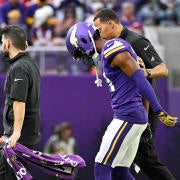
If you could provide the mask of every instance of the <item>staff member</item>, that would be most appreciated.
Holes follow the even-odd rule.
[[[3,119],[4,135],[9,137],[9,145],[14,148],[17,142],[18,142],[28,147],[29,148],[33,149],[40,139],[40,131],[39,133],[40,125],[40,74],[37,66],[34,60],[25,51],[27,47],[26,38],[25,32],[19,27],[14,25],[5,27],[1,32],[2,38],[2,51],[5,57],[9,57],[10,68],[7,74],[5,85],[6,98]],[[3,158],[1,153],[0,170],[0,180],[15,180],[16,178],[11,169],[11,168]]]
[[[164,77],[168,75],[168,71],[166,66],[154,48],[149,40],[142,36],[136,33],[129,30],[120,23],[118,18],[114,11],[107,9],[103,9],[95,16],[94,21],[94,25],[98,28],[100,32],[101,38],[108,39],[118,38],[118,37],[123,39],[130,43],[136,53],[143,61],[140,61],[140,65],[146,76],[149,80],[152,85],[153,83],[153,78]],[[147,142],[143,141],[140,143],[138,151],[135,160],[135,162],[148,177],[153,180],[173,180],[174,178],[173,176],[166,166],[159,161],[155,148],[154,142],[155,134],[155,130],[157,126],[157,117],[155,116],[150,107],[149,114],[149,120],[150,126],[152,133],[152,138]],[[148,129],[143,134],[145,135],[140,138],[142,138],[147,135]],[[116,176],[116,171],[118,171],[118,168],[114,170],[114,176]],[[168,121],[167,124],[168,126]]]

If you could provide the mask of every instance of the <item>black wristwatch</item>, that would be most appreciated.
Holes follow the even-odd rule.
[[[146,69],[147,74],[147,78],[149,78],[151,75],[151,69]]]

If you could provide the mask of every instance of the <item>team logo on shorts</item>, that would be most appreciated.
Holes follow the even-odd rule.
[[[15,155],[11,157],[11,161],[17,163],[15,162],[19,162],[17,160],[17,156]]]

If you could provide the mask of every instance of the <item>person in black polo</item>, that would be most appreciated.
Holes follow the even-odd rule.
[[[2,51],[5,57],[9,59],[10,67],[8,71],[5,84],[5,88],[6,98],[3,118],[4,136],[9,136],[9,145],[14,148],[17,142],[23,144],[29,148],[34,149],[35,145],[39,142],[40,138],[40,78],[40,74],[37,66],[34,60],[25,51],[27,47],[25,32],[19,27],[14,25],[12,26],[8,26],[1,30],[2,40]],[[0,180],[7,180],[16,179],[10,167],[2,157],[1,153],[0,170]]]
[[[154,48],[149,40],[142,36],[136,33],[129,30],[120,23],[118,18],[114,11],[107,9],[103,9],[95,16],[94,20],[94,24],[99,30],[101,37],[102,38],[106,39],[121,38],[125,40],[130,43],[133,49],[139,57],[139,63],[145,75],[154,88],[155,92],[157,92],[153,78],[164,77],[168,76],[168,71],[166,66]],[[149,109],[149,122],[150,126],[144,132],[141,137],[141,142],[139,146],[137,154],[135,159],[135,163],[140,167],[141,171],[147,175],[151,180],[175,180],[172,174],[166,166],[159,161],[155,148],[154,142],[155,134],[155,130],[157,126],[157,118],[149,107],[146,101],[144,101],[145,106],[148,112]],[[114,179],[118,179],[118,168],[116,169],[114,168],[112,175]],[[139,174],[135,175],[136,179],[139,179]],[[164,125],[168,126],[168,122]],[[152,136],[151,134],[152,131]]]

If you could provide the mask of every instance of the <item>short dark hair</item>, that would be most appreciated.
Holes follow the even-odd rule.
[[[70,123],[66,122],[62,122],[60,125],[56,125],[53,129],[54,134],[60,134],[64,132],[66,130],[72,130],[72,127]]]
[[[95,41],[101,38],[100,35],[100,33],[98,29],[96,29],[93,35],[93,38]]]
[[[26,35],[23,29],[16,25],[8,25],[10,26],[6,26],[6,27],[1,29],[1,35],[4,35],[4,37],[10,40],[15,48],[22,50],[25,50],[26,48]]]
[[[101,22],[106,22],[110,20],[114,21],[115,23],[119,24],[119,19],[115,12],[113,10],[106,8],[102,9],[94,18],[94,21],[99,18]]]

